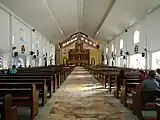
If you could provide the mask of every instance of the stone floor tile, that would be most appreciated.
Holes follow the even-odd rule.
[[[120,104],[119,100],[116,99],[113,95],[113,94],[108,93],[106,89],[102,89],[104,88],[93,78],[94,77],[81,67],[76,67],[75,69],[54,95],[55,99],[55,100],[48,116],[48,120],[137,120],[137,119],[132,113],[132,112],[127,109]]]

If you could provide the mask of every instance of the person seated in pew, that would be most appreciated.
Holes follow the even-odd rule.
[[[156,80],[159,81],[160,81],[160,69],[157,69],[156,72]]]
[[[154,70],[150,70],[152,71],[149,71],[149,78],[146,80],[142,82],[142,87],[143,89],[156,90],[160,90],[160,86],[158,82],[157,82],[155,78],[156,78],[156,72]]]
[[[10,74],[10,70],[9,67],[6,74],[9,75]]]
[[[22,68],[22,65],[21,65],[17,68]]]
[[[1,71],[1,74],[4,74],[5,72],[5,70],[3,68]]]
[[[156,80],[156,72],[154,70],[150,70],[152,71],[149,71],[149,79],[143,81],[142,84],[141,88],[144,89],[154,91],[159,91],[160,90],[160,86],[158,82]],[[143,94],[143,105],[146,106],[144,105],[148,102],[146,101],[152,100],[150,101],[156,100],[157,97],[160,97],[160,95],[156,94],[157,93],[153,94],[151,94],[145,93],[147,94]]]
[[[10,69],[9,75],[13,75],[17,73],[17,70],[15,65],[13,65],[11,71]]]
[[[119,73],[118,79],[119,78],[120,79],[125,79],[126,78],[125,73],[125,72],[122,68]],[[120,80],[120,85],[123,83],[123,82],[124,81]]]
[[[143,81],[148,79],[148,76],[146,71],[140,70],[139,73],[140,71],[139,79],[142,83]]]

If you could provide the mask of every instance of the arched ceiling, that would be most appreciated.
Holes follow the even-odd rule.
[[[156,7],[160,4],[160,0],[0,0],[3,4],[12,10],[23,19],[34,27],[42,34],[55,43],[57,43],[64,40],[74,33],[78,32],[82,32],[98,39],[107,40],[105,41],[111,40],[118,35],[127,27],[128,27],[137,21],[149,11]]]

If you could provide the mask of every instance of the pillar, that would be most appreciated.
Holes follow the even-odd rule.
[[[12,48],[13,46],[14,48],[14,16],[12,15],[10,15],[10,24],[9,22],[10,26],[10,34],[9,39],[10,37],[9,44],[8,42],[9,46],[10,46],[8,51],[3,53],[3,57],[4,59],[3,64],[4,68],[10,68],[13,64],[12,60],[13,61],[12,57],[13,59],[12,55],[12,51],[13,53]],[[16,63],[18,62],[16,61],[15,61]]]
[[[55,65],[55,53],[56,55],[55,49],[55,45],[52,45],[52,56],[53,54],[52,60],[53,58],[52,64]]]

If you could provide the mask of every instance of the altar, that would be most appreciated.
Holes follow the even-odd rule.
[[[100,64],[100,56],[99,43],[97,41],[93,40],[92,40],[83,34],[81,33],[77,33],[72,36],[71,36],[64,41],[60,42],[58,47],[60,48],[60,64],[67,65],[85,66],[86,65],[96,65]]]
[[[89,65],[89,57],[90,59],[89,54],[89,49],[84,49],[83,46],[83,42],[79,42],[75,43],[75,49],[70,49],[69,51],[69,55],[68,64],[75,65]]]

